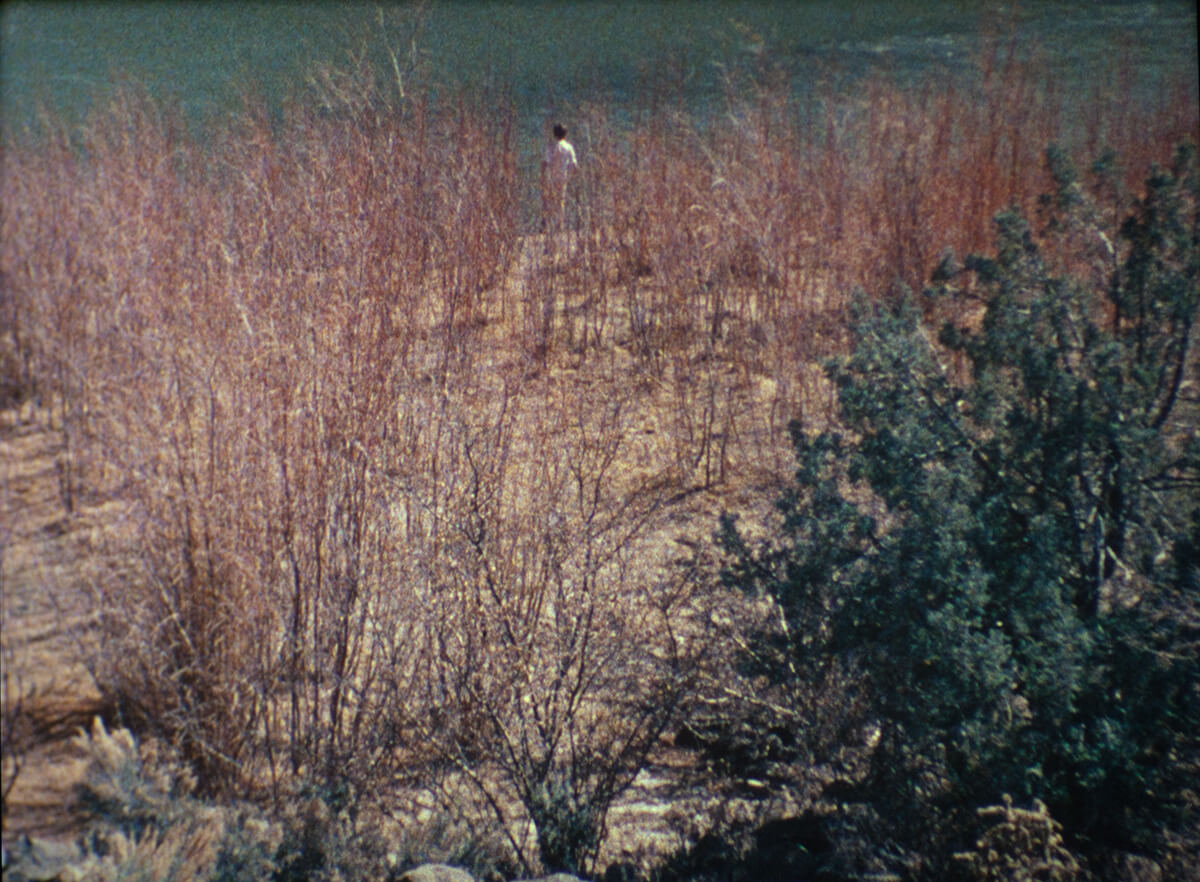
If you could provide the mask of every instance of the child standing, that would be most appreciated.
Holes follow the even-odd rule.
[[[567,186],[570,179],[579,168],[575,150],[572,144],[566,140],[567,128],[557,122],[553,127],[553,139],[546,149],[541,166],[541,185],[543,205],[543,228],[547,233],[556,231],[562,224],[565,211],[565,201]]]

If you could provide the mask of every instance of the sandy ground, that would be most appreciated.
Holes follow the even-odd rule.
[[[21,834],[60,837],[73,833],[73,820],[68,808],[71,794],[83,771],[83,758],[73,738],[102,709],[99,695],[85,664],[89,574],[96,561],[96,546],[106,506],[95,500],[77,500],[74,512],[68,512],[60,481],[61,435],[46,428],[43,417],[27,409],[0,411],[0,594],[2,598],[2,627],[5,743],[15,737],[18,748],[4,759],[4,786],[14,783],[4,804],[3,833],[6,842]]]

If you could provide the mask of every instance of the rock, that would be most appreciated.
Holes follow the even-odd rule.
[[[82,860],[84,856],[82,850],[75,844],[22,836],[5,855],[4,880],[15,882],[49,882],[53,880],[76,878],[71,872],[72,865]]]
[[[475,882],[474,877],[469,873],[462,869],[443,864],[425,864],[403,873],[399,878],[399,882]]]

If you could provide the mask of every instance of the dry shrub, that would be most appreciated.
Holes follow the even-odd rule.
[[[447,463],[443,479],[457,485],[445,497],[448,517],[437,522],[442,553],[428,562],[436,570],[422,599],[425,671],[408,702],[392,711],[397,725],[476,792],[505,830],[523,813],[537,825],[540,858],[554,869],[582,870],[600,847],[608,805],[628,786],[675,715],[688,686],[692,659],[698,652],[694,631],[684,632],[688,596],[648,540],[661,498],[652,482],[623,470],[629,436],[625,400],[603,398],[600,390],[563,408],[557,398],[566,391],[549,384],[539,389],[499,390],[469,424],[443,436],[441,446],[462,459]],[[511,838],[514,853],[527,870],[536,865],[527,843]],[[556,835],[580,838],[562,846],[548,844]],[[462,798],[450,789],[447,810]]]
[[[176,121],[138,96],[125,94],[90,124],[78,144],[25,163],[50,174],[55,161],[80,172],[62,206],[48,176],[41,181],[52,218],[70,202],[70,232],[18,243],[14,272],[23,278],[21,319],[38,337],[36,351],[74,443],[68,462],[128,496],[131,543],[142,563],[136,582],[98,585],[109,637],[98,673],[134,719],[172,734],[211,790],[234,785],[244,767],[254,776],[263,757],[272,771],[315,763],[334,769],[347,754],[368,767],[388,745],[357,751],[363,720],[377,716],[379,656],[406,632],[387,626],[400,607],[378,599],[394,572],[379,563],[392,536],[390,501],[381,499],[380,473],[411,456],[434,397],[432,376],[461,369],[463,316],[485,315],[477,296],[502,269],[506,247],[501,205],[464,206],[465,197],[488,197],[476,176],[502,188],[505,177],[475,158],[506,154],[462,117],[438,122],[458,127],[439,136],[455,150],[424,181],[404,175],[425,134],[419,119],[392,119],[390,128],[336,125],[316,114],[299,114],[284,133],[273,133],[262,115],[248,114],[240,135],[205,155],[179,139]],[[63,262],[56,241],[79,255]],[[17,203],[23,209],[36,201],[32,191]],[[373,674],[357,682],[359,663]]]
[[[955,855],[965,866],[970,877],[981,882],[1025,882],[1029,880],[1072,880],[1081,877],[1082,868],[1063,842],[1060,825],[1050,816],[1044,804],[1036,799],[1031,810],[1014,807],[1010,797],[1006,793],[1003,805],[987,807],[978,810],[979,817],[993,822],[977,842],[973,851]]]
[[[819,87],[814,107],[801,107],[769,69],[753,78],[730,79],[724,116],[703,126],[669,109],[639,118],[622,140],[599,136],[589,157],[589,198],[594,237],[618,260],[617,284],[638,310],[630,310],[631,333],[657,331],[659,344],[717,334],[729,320],[765,323],[790,331],[831,307],[842,307],[854,286],[885,293],[897,282],[920,291],[946,247],[960,254],[981,251],[990,241],[992,215],[1011,205],[1030,213],[1049,182],[1043,163],[1044,148],[1057,141],[1069,143],[1080,166],[1087,166],[1109,149],[1124,159],[1114,198],[1127,201],[1152,162],[1166,159],[1173,144],[1197,136],[1195,84],[1183,79],[1163,90],[1161,103],[1151,108],[1132,100],[1114,103],[1100,93],[1081,107],[1070,105],[1038,63],[1018,59],[1015,43],[998,43],[982,57],[977,78],[959,83],[934,80],[902,88],[881,77],[869,81],[852,97]],[[603,132],[609,123],[601,111],[591,111],[586,130]],[[791,354],[793,362],[824,353],[819,347]],[[1131,70],[1122,88],[1133,88]]]
[[[123,95],[84,130],[75,189],[72,242],[89,274],[72,297],[58,291],[64,272],[44,240],[10,252],[27,298],[55,297],[56,322],[34,327],[76,442],[71,462],[127,501],[124,542],[139,566],[95,587],[105,638],[95,664],[98,679],[132,723],[170,739],[196,774],[200,793],[219,793],[266,785],[280,799],[296,777],[365,793],[416,763],[449,761],[495,803],[501,823],[515,819],[503,799],[536,811],[547,781],[564,780],[602,833],[603,809],[629,782],[676,708],[683,652],[672,636],[681,602],[645,541],[664,489],[655,464],[627,475],[631,401],[608,387],[526,381],[522,358],[490,353],[480,336],[505,344],[504,329],[487,329],[516,243],[507,124],[486,128],[466,105],[436,115],[414,104],[401,115],[353,117],[296,109],[280,124],[252,111],[208,152],[180,140],[175,120],[137,95]]]

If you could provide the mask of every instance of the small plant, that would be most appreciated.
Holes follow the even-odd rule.
[[[980,882],[1065,882],[1079,878],[1082,869],[1075,857],[1064,845],[1061,826],[1050,815],[1044,803],[1035,799],[1032,808],[1025,809],[1014,806],[1011,796],[1005,793],[1002,805],[985,807],[977,810],[978,816],[992,823],[970,851],[956,854],[955,858],[963,864],[970,879]]]
[[[386,877],[389,867],[387,851],[376,829],[362,822],[358,813],[360,806],[351,784],[343,781],[333,787],[327,782],[302,784],[294,797],[284,800],[280,821],[281,837],[275,852],[273,882],[327,882]]]
[[[90,733],[81,733],[77,740],[90,757],[90,763],[77,795],[79,806],[93,822],[107,829],[116,830],[136,841],[147,831],[163,831],[174,826],[194,812],[196,805],[192,798],[196,782],[191,772],[168,750],[160,750],[148,744],[139,746],[128,729],[119,728],[110,732],[100,719],[96,717]]]
[[[139,745],[127,729],[109,730],[96,718],[90,733],[81,734],[79,742],[91,759],[78,795],[78,806],[88,819],[87,852],[76,870],[87,879],[168,882],[263,880],[273,878],[274,866],[270,856],[277,835],[257,810],[251,808],[217,807],[194,799],[195,779],[171,751],[149,743]]]
[[[538,850],[542,862],[548,870],[576,873],[583,872],[594,858],[601,842],[603,819],[603,807],[589,802],[587,795],[574,792],[565,776],[561,773],[550,775],[535,786],[528,799],[530,814],[537,830]]]

